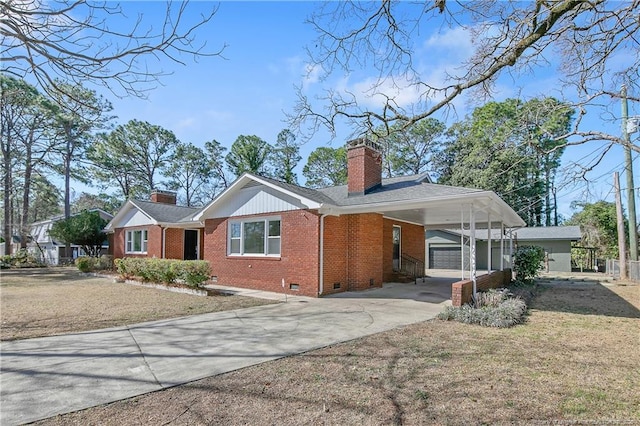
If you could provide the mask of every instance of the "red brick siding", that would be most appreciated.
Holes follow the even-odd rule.
[[[227,256],[227,243],[228,219],[209,219],[205,221],[204,242],[204,259],[209,261],[214,275],[220,284],[278,292],[283,293],[282,279],[285,279],[285,291],[289,294],[317,297],[319,290],[319,216],[311,211],[299,210],[272,214],[281,216],[281,254],[280,258],[260,257],[243,257]],[[299,291],[289,290],[290,283],[299,284]],[[253,217],[264,217],[262,214]],[[232,219],[241,219],[240,216]]]
[[[147,227],[148,231],[148,242],[147,253],[146,257],[152,258],[150,257],[162,258],[162,228],[157,225],[152,225]]]
[[[150,225],[148,226],[122,228],[118,228],[114,231],[113,240],[113,254],[114,258],[131,257],[150,257],[162,258],[162,231],[160,226],[156,225]],[[142,230],[147,229],[148,233],[147,254],[133,254],[125,253],[126,247],[126,231],[133,230]]]
[[[170,259],[183,259],[184,245],[184,229],[176,228],[167,228],[165,231],[165,258]]]
[[[324,289],[323,294],[328,294],[340,292],[348,290],[348,266],[347,247],[349,216],[326,216],[324,219],[324,240],[323,285]],[[334,289],[335,284],[341,285],[338,289]]]
[[[393,226],[397,225],[401,227],[401,254],[406,254],[423,261],[425,260],[425,252],[424,227],[419,225],[411,224],[404,222],[400,222],[389,219],[384,219],[384,227],[383,236],[384,240],[383,249],[384,275],[384,281],[390,281],[393,276]]]
[[[381,183],[382,173],[382,167],[381,154],[367,146],[359,146],[348,150],[347,154],[348,164],[348,193],[362,193],[371,188]]]
[[[506,287],[510,282],[512,277],[512,273],[511,269],[506,269],[502,271],[495,271],[489,274],[486,274],[476,277],[476,287],[478,291],[485,291],[494,288]],[[472,280],[465,280],[452,283],[452,306],[461,306],[472,301],[473,289],[473,284]]]
[[[373,287],[381,287],[383,280],[383,255],[382,251],[383,243],[383,215],[372,213],[365,214],[349,215],[348,238],[348,284],[350,290],[360,290],[372,287],[371,280],[373,280]]]

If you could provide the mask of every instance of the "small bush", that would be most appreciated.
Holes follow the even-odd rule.
[[[93,258],[87,257],[80,257],[75,260],[75,264],[81,272],[86,273],[90,272],[94,270],[94,265]]]
[[[38,258],[32,253],[24,249],[22,249],[13,254],[0,257],[0,265],[2,265],[2,268],[28,268],[45,267],[46,265]]]
[[[118,273],[125,279],[137,278],[147,282],[153,282],[169,284],[176,282],[183,282],[192,287],[197,287],[209,279],[211,275],[211,271],[209,263],[205,261],[188,261],[151,258],[123,258],[115,260],[115,265]]]
[[[544,254],[542,247],[536,246],[521,246],[514,252],[513,265],[513,269],[516,275],[516,283],[520,284],[529,285],[533,284],[533,280],[543,268]]]

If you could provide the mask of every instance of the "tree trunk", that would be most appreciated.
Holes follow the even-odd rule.
[[[545,226],[551,226],[551,211],[550,188],[550,172],[548,164],[548,157],[545,163],[545,221]]]
[[[29,231],[29,229],[30,194],[31,178],[33,168],[32,159],[31,142],[27,145],[25,162],[24,183],[22,206],[22,214],[20,226],[20,247],[24,249],[27,247],[27,242]],[[28,137],[32,138],[32,134]]]
[[[3,187],[4,191],[3,198],[4,214],[3,219],[4,223],[3,230],[3,237],[5,241],[4,251],[4,255],[10,255],[12,246],[12,205],[11,201],[12,183],[11,162],[9,156],[5,154],[4,159],[4,183]]]
[[[70,202],[70,174],[72,151],[72,143],[69,136],[69,129],[65,127],[65,132],[67,133],[67,137],[66,150],[64,154],[64,177],[65,181],[64,196],[64,215],[65,219],[69,219],[71,217]],[[66,242],[65,245],[65,256],[67,259],[71,257],[71,250],[70,243]]]

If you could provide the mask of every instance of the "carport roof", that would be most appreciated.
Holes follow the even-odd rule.
[[[506,227],[523,227],[525,223],[510,206],[492,191],[435,184],[431,183],[426,174],[383,179],[381,186],[363,195],[349,195],[347,185],[316,189],[306,188],[272,179],[245,173],[215,200],[194,218],[201,219],[214,204],[223,202],[224,198],[229,196],[229,192],[240,189],[250,181],[263,184],[290,194],[296,195],[310,208],[317,209],[322,214],[335,215],[365,213],[380,213],[390,218],[435,228],[451,228],[458,227],[462,221],[469,222],[472,209],[475,217],[476,227],[486,227],[489,220],[494,223],[502,222]]]
[[[514,235],[518,240],[531,241],[554,240],[562,240],[579,241],[582,236],[579,226],[551,226],[547,227],[529,227],[521,228],[515,231]],[[476,231],[476,240],[487,240],[487,230]],[[500,229],[492,229],[490,237],[494,240],[500,239]],[[457,235],[461,234],[461,229],[444,229],[446,232]],[[465,237],[470,234],[468,230],[463,231]]]

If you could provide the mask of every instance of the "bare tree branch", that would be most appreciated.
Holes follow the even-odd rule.
[[[630,91],[629,99],[637,100],[640,93],[640,0],[621,2],[570,0],[525,2],[489,0],[449,2],[432,1],[415,3],[385,0],[381,3],[331,2],[308,20],[318,33],[314,47],[309,49],[310,69],[320,68],[324,72],[319,83],[330,83],[330,78],[343,78],[370,65],[378,74],[365,93],[354,93],[347,89],[325,88],[319,96],[306,88],[298,87],[298,102],[289,116],[289,125],[301,134],[307,136],[324,127],[335,135],[337,124],[345,122],[352,126],[355,135],[365,135],[380,127],[389,129],[392,123],[401,123],[407,127],[434,114],[448,112],[456,99],[465,94],[481,99],[492,95],[498,77],[510,74],[516,80],[522,76],[535,74],[541,67],[559,63],[559,88],[564,98],[574,100],[573,107],[580,111],[599,107],[610,120],[618,117],[609,110],[621,84],[626,83]],[[432,81],[425,71],[416,67],[420,30],[446,27],[462,29],[471,35],[474,53],[456,69],[449,69],[443,82]],[[623,143],[621,138],[607,134],[600,129],[584,129],[585,120],[579,120],[570,135],[578,144],[596,139]],[[389,87],[400,93],[415,90],[417,101],[409,105],[401,103],[397,93],[391,93]],[[362,96],[379,101],[375,107],[368,107],[362,103]],[[631,149],[639,151],[638,145]]]
[[[80,85],[90,81],[107,89],[118,97],[129,96],[144,97],[147,91],[155,87],[167,72],[150,65],[148,58],[165,59],[184,65],[186,59],[207,56],[221,56],[224,46],[212,51],[206,50],[206,43],[196,43],[196,32],[207,24],[218,11],[217,5],[193,22],[188,22],[187,10],[188,2],[167,3],[164,19],[159,25],[146,22],[140,13],[127,30],[121,30],[115,22],[128,20],[120,5],[109,2],[92,2],[84,0],[1,0],[0,5],[0,56],[2,60],[2,73],[20,78],[32,75],[40,87],[50,95],[64,90],[59,81]]]

